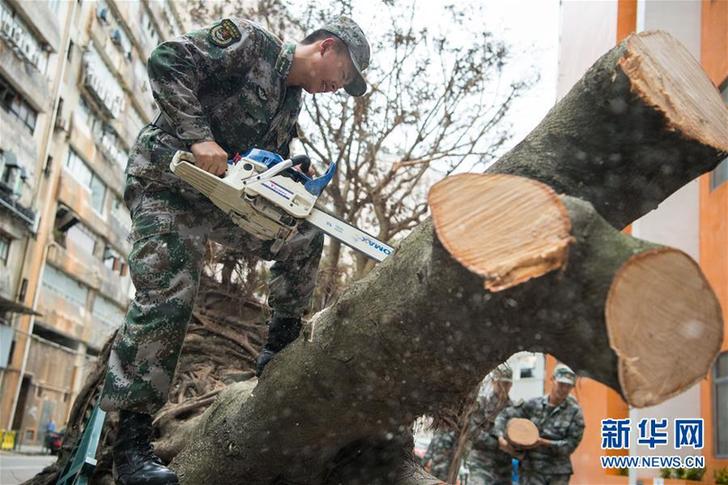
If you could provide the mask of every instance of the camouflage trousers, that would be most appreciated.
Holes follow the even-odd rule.
[[[470,472],[468,480],[468,485],[511,485],[512,481],[512,467],[511,463],[507,463],[502,460],[482,459],[480,455],[485,455],[486,452],[473,450],[468,457],[468,468]],[[493,451],[492,453],[505,454],[499,451]]]
[[[112,347],[101,403],[101,408],[108,411],[121,409],[154,414],[166,401],[198,289],[207,240],[212,240],[230,247],[255,253],[264,259],[276,261],[270,270],[268,302],[276,314],[286,317],[300,317],[308,307],[313,291],[323,244],[323,233],[305,223],[299,226],[299,232],[275,254],[270,253],[270,243],[253,237],[237,226],[206,198],[194,190],[168,186],[148,179],[128,176],[124,197],[132,219],[132,248],[128,257],[130,272],[136,293]]]
[[[568,485],[570,480],[571,474],[544,474],[532,471],[526,471],[520,478],[520,485]]]

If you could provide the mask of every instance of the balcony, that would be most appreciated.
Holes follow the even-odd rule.
[[[83,339],[85,328],[89,319],[89,314],[85,309],[69,301],[57,293],[41,285],[38,301],[38,311],[43,314],[42,321],[45,325],[60,333],[79,340]]]
[[[114,93],[108,89],[107,84],[100,76],[98,72],[94,68],[87,64],[85,67],[84,84],[91,94],[102,108],[106,111],[107,114],[114,118],[118,117],[121,113],[125,104],[123,95]]]
[[[112,213],[112,217],[109,218],[108,231],[105,235],[106,237],[117,250],[122,254],[127,255],[131,248],[128,239],[127,239],[130,233],[130,225],[126,225],[123,223],[116,217]]]
[[[103,133],[99,141],[98,146],[101,152],[106,158],[106,159],[115,164],[117,169],[123,171],[127,164],[128,156],[124,151],[119,148],[116,142],[115,137],[108,133]]]
[[[103,58],[103,62],[110,68],[111,74],[114,74],[122,82],[127,84],[126,89],[128,90],[132,88],[130,81],[133,76],[131,63],[128,57],[128,52],[124,52],[120,47],[121,43],[119,36],[116,32],[119,28],[104,26],[96,18],[91,30],[91,37],[99,55]]]
[[[130,279],[127,272],[127,277],[121,277],[118,271],[114,271],[102,265],[102,271],[103,275],[99,289],[99,292],[104,296],[114,301],[122,307],[126,307],[130,301],[128,296],[130,284]]]
[[[71,174],[64,169],[61,174],[58,197],[58,199],[74,211],[89,228],[98,233],[105,234],[106,222],[102,215],[97,212],[90,204],[90,193],[88,189],[75,180]]]
[[[44,74],[21,54],[21,50],[4,35],[0,32],[0,72],[5,78],[13,81],[13,86],[27,99],[30,104],[40,112],[48,112],[52,102],[49,83]]]
[[[113,333],[123,322],[116,322],[115,324],[108,322],[106,322],[97,317],[92,317],[91,324],[88,334],[88,340],[87,338],[88,345],[96,350],[100,350],[108,339]]]
[[[102,264],[100,260],[82,249],[74,246],[72,242],[69,241],[66,248],[54,245],[49,247],[47,259],[49,263],[91,288],[96,289],[101,286],[102,278],[102,269],[106,269]]]
[[[17,198],[8,187],[1,183],[0,184],[0,211],[4,212],[8,212],[15,218],[22,222],[31,232],[35,233],[36,229],[36,213],[31,209],[18,202]]]
[[[69,132],[69,142],[73,148],[80,156],[86,160],[93,160],[96,153],[96,146],[93,135],[88,127],[81,121],[76,113],[72,113]]]
[[[34,26],[36,31],[43,37],[43,41],[47,43],[55,53],[61,50],[60,42],[61,38],[59,16],[50,10],[47,2],[27,1],[14,2],[14,8],[23,14],[24,18],[28,19]]]
[[[48,263],[74,278],[90,289],[99,291],[105,297],[116,302],[119,306],[126,307],[129,302],[129,296],[130,279],[128,276],[122,277],[119,272],[106,267],[100,259],[82,249],[74,246],[71,241],[67,241],[66,247],[54,246],[49,247],[47,259]]]
[[[116,193],[121,192],[124,182],[123,168],[119,164],[122,157],[117,153],[121,151],[110,142],[111,136],[104,133],[100,135],[91,133],[89,129],[74,112],[71,118],[69,134],[69,141],[74,150],[85,160],[94,161],[91,165],[92,170],[100,176],[109,189]],[[125,163],[126,156],[122,155]],[[110,160],[111,155],[116,159]]]

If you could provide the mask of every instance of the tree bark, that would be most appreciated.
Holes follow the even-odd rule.
[[[312,341],[296,340],[270,363],[252,394],[226,392],[202,419],[199,436],[172,462],[184,483],[218,482],[272,483],[281,479],[299,483],[329,483],[330,473],[347,454],[370,446],[382,453],[388,470],[397,470],[413,459],[402,453],[392,455],[385,443],[400,445],[416,416],[436,413],[457,403],[491,369],[518,350],[550,351],[582,375],[588,375],[622,392],[628,401],[638,405],[655,404],[700,379],[716,354],[723,330],[718,303],[695,264],[684,253],[637,240],[612,228],[586,202],[566,196],[556,197],[549,188],[523,178],[518,199],[530,202],[514,204],[508,217],[523,221],[534,220],[532,200],[563,206],[563,210],[547,211],[572,228],[569,252],[558,269],[494,294],[483,290],[483,278],[458,263],[438,240],[431,220],[417,228],[392,257],[358,282],[333,305],[317,315]],[[611,349],[604,315],[609,293],[631,273],[637,260],[640,270],[655,273],[654,285],[663,285],[662,271],[674,272],[679,264],[679,280],[697,292],[680,303],[695,322],[702,322],[690,354],[706,355],[702,365],[688,376],[671,376],[655,385],[620,386],[619,374],[623,363]],[[471,194],[472,205],[487,208],[496,201],[501,191],[479,186],[507,182],[513,191],[512,176],[467,175],[447,179],[443,185]],[[673,349],[658,348],[672,360],[661,362],[669,372],[684,364],[685,340],[677,339]],[[502,240],[511,227],[496,220],[479,231],[481,243]],[[653,320],[616,322],[618,329],[642,324],[654,331],[661,323],[657,314]],[[656,291],[651,305],[669,305],[680,297]],[[504,254],[514,267],[532,260],[530,253],[523,260]],[[647,343],[638,357],[648,359],[655,350]],[[641,299],[624,300],[621,305],[641,306]],[[554,239],[553,246],[563,247],[563,240]],[[389,476],[380,483],[392,483]]]

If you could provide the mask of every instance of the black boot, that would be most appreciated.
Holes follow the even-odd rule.
[[[175,473],[163,465],[161,461],[153,452],[151,443],[152,433],[152,419],[150,415],[121,410],[120,415],[119,428],[113,448],[114,474],[115,483],[119,485],[178,485],[178,480]]]
[[[268,340],[257,359],[256,366],[256,374],[259,378],[264,368],[277,352],[279,352],[299,336],[301,325],[301,318],[286,318],[278,317],[274,315],[269,324]]]

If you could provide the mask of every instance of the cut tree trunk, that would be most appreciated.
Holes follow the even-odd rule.
[[[691,54],[674,38],[663,32],[645,32],[628,38],[597,61],[527,137],[491,167],[489,172],[514,174],[542,181],[559,192],[586,200],[611,224],[620,229],[648,212],[689,181],[715,167],[728,151],[728,116],[720,94]]]
[[[507,422],[505,437],[516,449],[527,449],[535,446],[539,438],[539,432],[537,427],[531,420],[522,418],[513,418]]]

